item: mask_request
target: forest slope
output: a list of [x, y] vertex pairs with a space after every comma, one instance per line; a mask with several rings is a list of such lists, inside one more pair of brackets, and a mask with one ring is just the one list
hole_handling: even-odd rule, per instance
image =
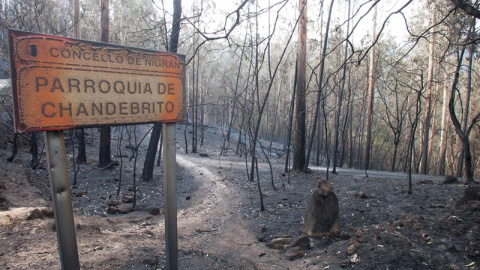
[[[312, 190], [316, 188], [318, 179], [325, 179], [325, 171], [313, 171], [307, 174], [293, 172], [287, 175], [282, 172], [282, 160], [274, 160], [273, 172], [276, 191], [272, 188], [267, 164], [263, 161], [259, 164], [266, 211], [260, 211], [257, 183], [246, 181], [245, 161], [230, 150], [226, 155], [219, 155], [223, 133], [214, 127], [206, 128], [206, 139], [199, 154], [184, 154], [182, 142], [184, 126], [178, 124], [177, 133], [179, 257], [180, 269], [334, 269], [354, 267], [358, 269], [461, 269], [478, 266], [480, 258], [480, 202], [474, 201], [457, 208], [456, 204], [466, 187], [460, 184], [442, 185], [440, 177], [415, 175], [412, 196], [405, 193], [407, 182], [404, 174], [369, 172], [369, 178], [364, 177], [363, 171], [339, 170], [339, 175], [329, 176], [340, 202], [341, 237], [337, 239], [311, 239], [311, 247], [303, 258], [291, 261], [286, 258], [283, 250], [268, 249], [266, 242], [273, 235], [287, 235], [293, 237], [301, 235], [303, 217]], [[89, 130], [88, 163], [80, 168], [77, 188], [72, 189], [80, 259], [82, 269], [162, 269], [164, 265], [164, 217], [161, 209], [163, 205], [162, 168], [156, 167], [153, 182], [137, 181], [138, 200], [133, 212], [124, 215], [107, 213], [107, 204], [132, 194], [133, 162], [124, 157], [121, 196], [116, 196], [120, 170], [100, 170], [95, 166], [98, 140], [96, 130]], [[45, 162], [36, 170], [29, 169], [29, 157], [25, 147], [11, 164], [5, 161], [10, 152], [5, 149], [0, 151], [0, 193], [8, 210], [0, 211], [0, 269], [59, 269], [54, 221], [47, 210], [35, 215], [19, 214], [19, 207], [49, 207], [50, 194]], [[139, 147], [138, 170], [141, 166], [146, 146]], [[143, 133], [146, 128], [138, 128], [136, 132]]]

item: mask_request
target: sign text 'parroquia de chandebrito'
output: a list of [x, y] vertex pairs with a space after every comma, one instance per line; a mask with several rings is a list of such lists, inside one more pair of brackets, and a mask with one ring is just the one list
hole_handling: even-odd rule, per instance
[[103, 125], [157, 122], [175, 122], [183, 120], [184, 104], [183, 86], [184, 70], [184, 57], [180, 55], [66, 38], [10, 30], [10, 41], [11, 59], [15, 121], [15, 130], [19, 132], [27, 131], [52, 130]]

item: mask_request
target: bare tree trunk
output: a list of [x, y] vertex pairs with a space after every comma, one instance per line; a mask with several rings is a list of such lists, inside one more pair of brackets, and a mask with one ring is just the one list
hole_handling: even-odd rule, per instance
[[195, 59], [195, 56], [192, 63], [193, 69], [192, 73], [193, 77], [192, 84], [192, 149], [191, 153], [197, 153], [198, 149], [197, 150], [198, 136], [198, 96], [199, 80], [198, 82], [199, 74], [199, 67], [200, 63], [199, 58], [198, 52]]
[[[276, 75], [284, 57], [286, 54], [289, 45], [294, 33], [293, 30], [289, 37], [286, 45], [283, 50], [271, 76], [270, 81], [268, 85], [267, 91], [264, 97], [262, 102], [260, 104], [259, 87], [259, 80], [258, 76], [259, 72], [258, 62], [257, 57], [258, 59], [258, 42], [256, 42], [256, 48], [257, 52], [256, 53], [255, 74], [256, 72], [255, 81], [256, 79], [255, 86], [257, 96], [258, 116], [256, 123], [254, 127], [254, 131], [250, 133], [252, 137], [252, 143], [251, 147], [252, 151], [252, 161], [250, 179], [254, 180], [254, 160], [256, 163], [256, 146], [258, 141], [258, 137], [261, 124], [262, 117], [270, 95], [271, 90], [273, 86]], [[254, 111], [252, 108], [252, 112]]]
[[[245, 34], [244, 43], [241, 52], [239, 65], [237, 73], [237, 77], [236, 80], [234, 94], [233, 96], [232, 107], [229, 122], [228, 130], [227, 131], [226, 142], [229, 142], [230, 140], [231, 133], [232, 127], [234, 121], [236, 108], [236, 105], [238, 97], [237, 97], [239, 82], [241, 75], [241, 66], [242, 68], [244, 50], [246, 46], [247, 36], [247, 31]], [[226, 146], [224, 141], [224, 143], [224, 149]]]
[[459, 75], [465, 50], [465, 47], [463, 47], [457, 61], [457, 65], [454, 78], [452, 85], [450, 98], [449, 105], [449, 110], [452, 121], [455, 128], [456, 133], [458, 137], [462, 143], [462, 149], [465, 153], [465, 166], [464, 164], [466, 183], [475, 183], [473, 176], [472, 163], [472, 159], [469, 140], [469, 135], [471, 131], [480, 117], [480, 114], [478, 114], [473, 118], [471, 123], [468, 127], [464, 132], [458, 119], [456, 115], [455, 108], [455, 100], [456, 90], [458, 83], [459, 79]]
[[298, 28], [297, 62], [296, 63], [297, 68], [296, 101], [296, 111], [295, 115], [296, 121], [295, 126], [293, 167], [292, 170], [303, 170], [305, 166], [306, 133], [306, 46], [307, 24], [307, 5], [306, 0], [299, 0], [300, 20]]
[[[111, 141], [111, 130], [110, 126], [102, 126], [100, 129], [100, 145], [99, 154], [98, 167], [104, 168], [112, 164], [110, 147]], [[101, 41], [108, 43], [109, 41], [109, 0], [101, 0]]]
[[256, 168], [257, 184], [258, 189], [259, 193], [260, 203], [260, 211], [265, 211], [265, 209], [263, 199], [263, 194], [261, 188], [259, 173], [258, 168], [258, 159], [255, 158], [255, 163], [254, 167]]
[[[163, 144], [163, 140], [162, 136], [163, 137], [162, 133], [160, 134], [160, 138], [159, 142], [160, 144], [158, 152], [157, 165], [157, 167], [159, 167], [161, 163], [162, 153]], [[162, 128], [163, 130], [163, 126], [162, 124]]]
[[284, 173], [288, 172], [290, 161], [290, 152], [291, 140], [293, 124], [293, 116], [295, 100], [296, 95], [297, 73], [297, 68], [296, 66], [295, 71], [293, 89], [291, 97], [289, 115], [289, 119], [287, 139], [286, 145], [286, 155], [285, 168]]
[[205, 93], [205, 89], [201, 87], [200, 90], [200, 105], [201, 103], [200, 112], [200, 127], [201, 131], [200, 138], [200, 147], [202, 147], [204, 142], [205, 128], [204, 121], [205, 123], [205, 104], [204, 99]]
[[305, 163], [303, 169], [304, 172], [307, 172], [310, 156], [311, 150], [315, 136], [316, 130], [317, 119], [319, 114], [320, 108], [320, 103], [323, 98], [324, 93], [323, 88], [323, 83], [324, 71], [326, 56], [326, 52], [328, 41], [329, 29], [331, 18], [333, 8], [334, 0], [332, 0], [330, 4], [328, 17], [327, 19], [326, 32], [322, 50], [322, 54], [319, 75], [319, 88], [317, 93], [317, 97], [315, 105], [315, 114], [313, 122], [313, 125], [311, 133], [309, 145], [307, 151], [307, 155], [305, 159]]
[[196, 153], [197, 151], [195, 141], [196, 137], [195, 136], [195, 128], [196, 122], [195, 105], [196, 107], [195, 100], [195, 96], [196, 78], [195, 74], [196, 70], [196, 56], [194, 56], [192, 62], [192, 91], [191, 98], [190, 102], [192, 119], [191, 118], [192, 128], [192, 153]]
[[446, 151], [447, 149], [447, 142], [448, 126], [446, 120], [447, 120], [448, 100], [448, 75], [449, 74], [445, 73], [445, 79], [443, 89], [443, 96], [442, 111], [440, 141], [440, 154], [438, 162], [438, 166], [437, 173], [440, 175], [444, 175], [445, 173]]
[[86, 153], [86, 149], [85, 132], [83, 128], [75, 130], [75, 135], [77, 139], [78, 143], [78, 152], [76, 160], [76, 162], [81, 163], [86, 163], [87, 161]]
[[[421, 174], [428, 174], [429, 168], [429, 159], [428, 152], [430, 135], [431, 115], [431, 96], [433, 84], [434, 68], [434, 31], [434, 27], [432, 27], [430, 32], [429, 47], [429, 59], [427, 83], [426, 96], [426, 103], [424, 123], [423, 128], [424, 128], [422, 149], [421, 170]], [[435, 25], [435, 13], [434, 6], [435, 5], [431, 4], [430, 16], [431, 25]]]
[[276, 84], [277, 90], [277, 96], [276, 103], [277, 109], [275, 109], [275, 111], [272, 129], [271, 132], [269, 146], [269, 152], [271, 158], [272, 153], [272, 149], [273, 141], [275, 136], [275, 132], [280, 129], [278, 123], [277, 124], [278, 119], [280, 104], [281, 93], [282, 85], [282, 81], [281, 77], [278, 81], [277, 79], [277, 86]]
[[[263, 109], [268, 99], [268, 92], [265, 98], [264, 106], [262, 107], [262, 111], [259, 110], [257, 119], [258, 123], [255, 127], [255, 134], [252, 133], [252, 120], [254, 116], [255, 108], [255, 93], [256, 95], [256, 102], [259, 103], [259, 90], [260, 92], [259, 83], [259, 53], [258, 30], [258, 15], [255, 18], [255, 69], [254, 74], [255, 82], [254, 91], [252, 94], [252, 113], [249, 120], [249, 134], [251, 138], [251, 157], [252, 155], [251, 166], [250, 179], [254, 180], [255, 161], [257, 161], [256, 154], [256, 148], [258, 133], [260, 127]], [[255, 12], [258, 13], [258, 5], [255, 5]], [[257, 104], [258, 108], [260, 106]]]
[[[188, 129], [189, 115], [187, 111], [186, 116], [186, 118], [184, 132], [185, 151], [185, 154], [188, 154], [188, 140], [187, 135]], [[188, 96], [187, 99], [188, 101]], [[188, 90], [188, 87], [187, 88]]]
[[[156, 154], [157, 152], [160, 135], [162, 131], [162, 125], [160, 124], [154, 124], [153, 128], [152, 129], [151, 138], [148, 145], [144, 163], [143, 170], [142, 168], [141, 180], [146, 181], [151, 181], [153, 178], [153, 169], [154, 167]], [[155, 144], [155, 145], [151, 147], [150, 144]]]
[[[434, 142], [434, 139], [436, 135], [437, 117], [437, 102], [434, 98], [434, 100], [432, 100], [433, 104], [432, 120], [431, 120], [429, 141], [428, 154], [428, 158], [430, 164], [432, 162], [429, 160], [433, 160], [432, 154]], [[438, 86], [437, 84], [435, 92], [438, 93]]]
[[[246, 108], [247, 104], [248, 91], [247, 90], [250, 84], [250, 80], [248, 79], [247, 78], [247, 83], [245, 88], [244, 95], [242, 110], [241, 114], [242, 118], [240, 122], [239, 132], [239, 136], [237, 142], [237, 147], [236, 151], [237, 155], [240, 151], [240, 158], [247, 145], [246, 136], [246, 131], [244, 131], [246, 124], [246, 116], [247, 112]], [[250, 74], [252, 67], [252, 60], [254, 56], [252, 34], [250, 36], [249, 49], [250, 47], [250, 63], [249, 65], [247, 74]], [[251, 25], [249, 22], [248, 26], [249, 24], [250, 33], [252, 33], [251, 29]], [[245, 140], [242, 143], [242, 135], [244, 135]], [[248, 162], [247, 164], [247, 170], [248, 172]], [[247, 173], [248, 178], [249, 174]], [[245, 134], [241, 133], [245, 132]]]
[[[155, 154], [157, 150], [158, 144], [162, 130], [162, 123], [155, 123], [152, 129], [152, 132], [150, 136], [150, 140], [148, 146], [143, 170], [142, 171], [142, 177], [144, 181], [148, 181], [145, 176], [153, 175], [153, 172], [155, 160]], [[174, 0], [174, 10], [172, 26], [172, 30], [169, 42], [169, 51], [175, 53], [177, 52], [179, 35], [180, 33], [180, 27], [181, 5], [181, 0]], [[148, 158], [153, 157], [154, 158]]]
[[408, 148], [407, 167], [407, 171], [408, 189], [407, 193], [411, 195], [413, 191], [412, 188], [412, 167], [414, 151], [415, 135], [417, 126], [419, 121], [419, 117], [421, 109], [421, 91], [420, 89], [417, 93], [416, 103], [414, 120], [412, 122], [412, 126], [410, 131], [410, 135]]
[[122, 149], [123, 135], [123, 131], [125, 127], [126, 126], [122, 126], [120, 127], [119, 128], [119, 133], [120, 131], [117, 147], [120, 160], [119, 169], [119, 177], [117, 189], [117, 197], [120, 193], [122, 184], [123, 174], [123, 154]]
[[[317, 125], [316, 140], [316, 151], [315, 164], [316, 166], [320, 166], [320, 156], [322, 152], [323, 148], [323, 123], [322, 125], [323, 117], [321, 116], [317, 118]], [[324, 4], [324, 0], [320, 0], [320, 44], [324, 44], [323, 39], [324, 37], [323, 32], [324, 26], [323, 28]], [[322, 56], [321, 53], [323, 52], [321, 49], [319, 57], [321, 60]]]
[[36, 132], [32, 132], [31, 134], [30, 147], [30, 151], [32, 158], [31, 163], [31, 167], [32, 169], [36, 169], [37, 168], [39, 164], [38, 149], [37, 134]]
[[[471, 43], [469, 51], [469, 62], [468, 66], [469, 68], [467, 76], [467, 89], [464, 113], [463, 118], [463, 125], [462, 129], [465, 134], [467, 131], [467, 127], [469, 115], [470, 105], [472, 86], [473, 61], [473, 56], [475, 53], [475, 45]], [[458, 177], [462, 177], [463, 171], [463, 159], [466, 158], [465, 144], [460, 154], [458, 170], [457, 175]], [[475, 20], [474, 18], [472, 29], [469, 35], [472, 35], [475, 28]], [[469, 144], [469, 142], [466, 143]]]
[[[347, 58], [349, 42], [345, 41], [344, 56], [343, 68], [342, 81], [337, 99], [337, 109], [335, 113], [334, 136], [333, 162], [332, 167], [332, 174], [336, 174], [337, 160], [339, 141], [340, 118], [342, 106], [344, 89], [346, 80], [347, 62]], [[348, 2], [347, 23], [346, 38], [347, 41], [350, 29], [350, 19], [349, 21], [350, 13], [350, 9], [351, 5], [349, 0]], [[327, 31], [328, 34], [328, 28]], [[333, 5], [333, 0], [332, 3]]]
[[[87, 159], [86, 154], [86, 152], [85, 133], [83, 128], [75, 130], [75, 135], [77, 139], [78, 143], [78, 152], [76, 160], [76, 162], [81, 163], [86, 163]], [[80, 27], [79, 6], [79, 0], [73, 0], [73, 11], [74, 33], [74, 37], [78, 39], [81, 38], [80, 33]]]
[[8, 162], [12, 162], [15, 158], [18, 152], [18, 133], [14, 133], [13, 135], [12, 142], [12, 151], [11, 155], [7, 159]]
[[369, 79], [368, 99], [367, 116], [367, 137], [365, 146], [365, 150], [364, 169], [367, 170], [370, 168], [370, 158], [372, 143], [372, 132], [373, 118], [374, 96], [374, 86], [375, 80], [374, 76], [375, 66], [375, 49], [374, 44], [376, 37], [376, 26], [377, 10], [377, 6], [375, 6], [373, 15], [372, 26], [372, 48], [370, 54]]
[[349, 87], [350, 94], [349, 101], [349, 114], [348, 129], [349, 133], [348, 140], [348, 157], [347, 168], [352, 168], [355, 151], [354, 148], [355, 147], [353, 137], [353, 104], [354, 102], [352, 90], [350, 86]]

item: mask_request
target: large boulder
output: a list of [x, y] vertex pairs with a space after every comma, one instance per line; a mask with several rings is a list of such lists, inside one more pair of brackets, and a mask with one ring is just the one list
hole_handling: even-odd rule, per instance
[[321, 181], [319, 184], [318, 189], [312, 194], [307, 211], [304, 224], [303, 231], [307, 236], [314, 237], [337, 237], [340, 235], [339, 220], [339, 208], [338, 199], [335, 193], [334, 193], [332, 185], [326, 181]]

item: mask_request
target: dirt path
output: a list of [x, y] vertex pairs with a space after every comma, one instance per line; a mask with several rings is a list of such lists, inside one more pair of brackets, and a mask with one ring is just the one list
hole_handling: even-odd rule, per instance
[[[224, 162], [210, 158], [187, 155], [178, 155], [177, 160], [181, 173], [192, 174], [191, 180], [202, 182], [199, 186], [190, 192], [186, 192], [186, 197], [179, 196], [179, 206], [180, 210], [178, 214], [179, 244], [182, 258], [180, 264], [182, 269], [241, 269], [280, 269], [288, 269], [283, 267], [276, 268], [273, 262], [265, 263], [275, 258], [263, 257], [268, 250], [263, 243], [259, 243], [255, 234], [251, 229], [252, 225], [247, 215], [245, 207], [250, 208], [251, 202], [245, 201], [253, 199], [251, 195], [230, 182], [234, 179], [243, 178], [244, 174], [241, 160]], [[179, 183], [179, 191], [184, 189], [181, 179]], [[187, 182], [185, 186], [191, 186]]]

